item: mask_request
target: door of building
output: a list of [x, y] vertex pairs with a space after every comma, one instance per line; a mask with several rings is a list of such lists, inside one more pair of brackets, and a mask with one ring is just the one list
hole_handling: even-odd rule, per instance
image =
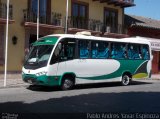
[[159, 59], [158, 55], [158, 52], [157, 51], [153, 51], [153, 55], [152, 66], [152, 73], [156, 74], [157, 72], [158, 74], [158, 62], [159, 64], [158, 57]]
[[159, 56], [158, 60], [158, 64], [159, 74], [160, 72], [160, 52], [158, 52]]

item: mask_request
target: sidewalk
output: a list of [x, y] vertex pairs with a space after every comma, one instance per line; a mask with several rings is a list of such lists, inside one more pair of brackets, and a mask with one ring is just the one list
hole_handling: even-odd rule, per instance
[[160, 80], [160, 74], [153, 74], [151, 78], [156, 80]]
[[[7, 74], [7, 86], [5, 87], [18, 87], [25, 86], [30, 85], [22, 81], [22, 79], [21, 74]], [[2, 74], [0, 74], [0, 88], [6, 88], [2, 85], [4, 85], [4, 75]], [[151, 79], [156, 80], [160, 80], [160, 74], [153, 74]]]
[[[7, 74], [6, 88], [7, 87], [18, 87], [25, 86], [30, 85], [24, 82], [23, 81], [21, 75], [22, 74]], [[5, 88], [4, 85], [4, 75], [2, 74], [0, 74], [0, 88]]]

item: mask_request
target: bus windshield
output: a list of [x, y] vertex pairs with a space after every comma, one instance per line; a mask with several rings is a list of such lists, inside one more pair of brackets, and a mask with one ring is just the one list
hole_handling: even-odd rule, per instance
[[51, 54], [52, 48], [53, 50], [54, 45], [36, 45], [38, 46], [33, 46], [25, 62], [24, 67], [26, 68], [33, 69], [40, 68], [46, 66], [48, 61]]

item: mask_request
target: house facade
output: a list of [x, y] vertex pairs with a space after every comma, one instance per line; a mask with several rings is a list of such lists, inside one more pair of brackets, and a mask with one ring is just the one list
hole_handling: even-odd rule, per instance
[[140, 16], [130, 15], [125, 15], [125, 27], [126, 31], [129, 36], [139, 36], [144, 37], [150, 41], [151, 43], [152, 53], [153, 57], [152, 64], [152, 73], [160, 73], [160, 22], [159, 20], [155, 20], [153, 19]]
[[[68, 33], [74, 34], [79, 31], [90, 31], [94, 35], [102, 35], [106, 37], [125, 37], [123, 28], [124, 24], [124, 10], [126, 7], [130, 7], [134, 6], [134, 0], [69, 0], [69, 6], [68, 29]], [[20, 0], [10, 0], [9, 15], [9, 27], [8, 60], [8, 71], [13, 72], [17, 71], [21, 71], [25, 55], [29, 48], [31, 44], [37, 40], [37, 6], [38, 0], [23, 0], [23, 2]], [[39, 20], [40, 24], [39, 27], [40, 31], [39, 32], [39, 37], [51, 34], [64, 33], [65, 26], [66, 6], [66, 0], [40, 0], [39, 9], [40, 7]], [[4, 71], [4, 65], [5, 47], [6, 13], [7, 8], [6, 5], [7, 0], [0, 0], [0, 71]]]

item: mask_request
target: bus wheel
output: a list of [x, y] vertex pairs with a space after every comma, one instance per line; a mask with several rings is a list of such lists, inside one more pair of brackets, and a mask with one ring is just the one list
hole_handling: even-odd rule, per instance
[[122, 79], [121, 83], [124, 87], [125, 86], [129, 85], [130, 81], [130, 76], [126, 74], [125, 73], [122, 77]]
[[70, 77], [64, 77], [63, 81], [62, 82], [61, 89], [64, 90], [68, 90], [73, 88], [74, 84], [74, 82], [72, 78]]

